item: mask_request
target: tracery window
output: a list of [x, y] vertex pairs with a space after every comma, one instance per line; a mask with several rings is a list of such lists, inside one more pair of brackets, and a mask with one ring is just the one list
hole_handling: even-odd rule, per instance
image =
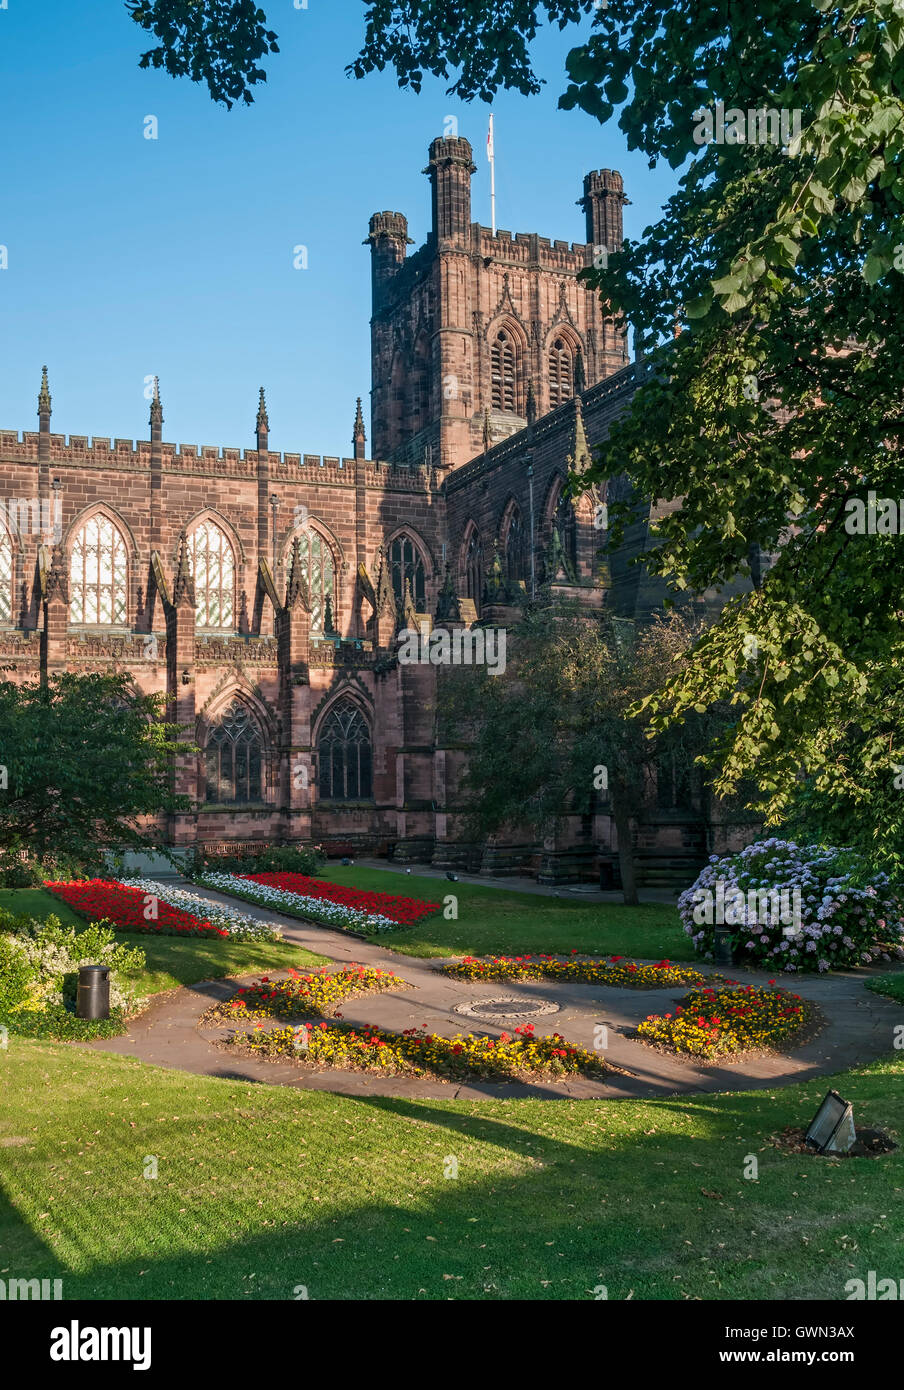
[[336, 606], [335, 563], [331, 548], [318, 531], [310, 527], [298, 535], [302, 569], [311, 604], [311, 628], [318, 632], [323, 630], [327, 598], [330, 597], [333, 621], [337, 621]]
[[404, 602], [406, 582], [410, 582], [411, 591], [417, 612], [425, 612], [426, 606], [425, 566], [419, 550], [412, 539], [404, 534], [393, 541], [390, 550], [390, 561], [394, 596], [400, 608]]
[[481, 540], [476, 528], [472, 528], [467, 545], [465, 557], [465, 580], [466, 596], [474, 601], [479, 608], [482, 593], [483, 581], [483, 557]]
[[577, 534], [576, 519], [573, 505], [565, 495], [564, 488], [560, 487], [555, 509], [553, 523], [558, 533], [564, 552], [573, 572], [577, 573]]
[[0, 529], [0, 623], [10, 623], [12, 619], [13, 607], [14, 572], [14, 555], [12, 543], [8, 533], [4, 529]]
[[127, 553], [125, 539], [112, 521], [101, 513], [88, 519], [77, 532], [70, 553], [69, 589], [70, 593], [70, 622], [77, 624], [113, 625], [125, 623], [127, 618]]
[[505, 536], [505, 565], [507, 578], [516, 581], [525, 579], [526, 565], [526, 535], [520, 510], [516, 506], [511, 512]]
[[188, 551], [195, 592], [197, 626], [203, 628], [231, 629], [234, 625], [235, 599], [235, 561], [232, 547], [224, 531], [212, 521], [204, 521], [192, 530], [188, 538]]
[[373, 794], [371, 737], [366, 720], [356, 705], [347, 700], [336, 703], [322, 724], [317, 744], [320, 798], [326, 800], [358, 800], [371, 798]]
[[205, 749], [206, 803], [239, 804], [256, 803], [262, 800], [263, 739], [258, 725], [251, 712], [243, 702], [236, 700], [209, 732]]

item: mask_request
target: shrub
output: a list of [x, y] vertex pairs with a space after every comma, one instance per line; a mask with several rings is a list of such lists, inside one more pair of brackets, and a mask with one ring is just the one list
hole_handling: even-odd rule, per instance
[[0, 1019], [26, 1004], [35, 992], [38, 980], [38, 973], [32, 964], [19, 939], [13, 934], [7, 932], [0, 935]]
[[[27, 918], [16, 919], [15, 927], [0, 934], [0, 970], [0, 1007], [16, 1015], [17, 1029], [21, 1014], [46, 1013], [58, 1018], [60, 1009], [65, 1011], [75, 1001], [79, 966], [88, 963], [108, 966], [111, 970], [110, 989], [111, 1008], [120, 1014], [135, 1009], [139, 1002], [133, 988], [119, 980], [119, 973], [135, 973], [145, 967], [144, 950], [129, 948], [116, 942], [112, 926], [102, 922], [93, 923], [83, 929], [65, 926], [53, 915], [44, 922]], [[23, 991], [22, 981], [28, 979]]]
[[715, 929], [720, 914], [729, 932], [736, 963], [789, 972], [812, 972], [868, 965], [879, 959], [904, 958], [904, 904], [884, 873], [872, 873], [864, 860], [850, 849], [801, 846], [774, 838], [752, 844], [738, 853], [722, 858], [712, 856], [692, 887], [681, 894], [677, 904], [684, 927], [700, 956], [713, 958]]
[[250, 874], [262, 872], [293, 872], [306, 875], [314, 874], [325, 862], [325, 858], [317, 847], [269, 846], [263, 850], [255, 853], [242, 852], [238, 846], [235, 853], [219, 854], [196, 854], [193, 873], [199, 874], [210, 872], [237, 874]]
[[37, 866], [10, 854], [0, 855], [0, 887], [14, 889], [33, 887], [40, 883], [41, 875]]

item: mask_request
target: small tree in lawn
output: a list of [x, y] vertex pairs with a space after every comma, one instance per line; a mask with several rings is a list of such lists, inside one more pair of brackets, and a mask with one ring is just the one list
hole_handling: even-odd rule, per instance
[[65, 674], [53, 676], [44, 684], [16, 685], [0, 682], [0, 758], [5, 784], [0, 791], [0, 850], [8, 864], [24, 849], [34, 858], [68, 858], [100, 869], [105, 849], [148, 844], [151, 837], [137, 828], [142, 818], [188, 807], [187, 799], [171, 793], [171, 756], [190, 746], [176, 741], [174, 727], [161, 722], [160, 697], [137, 694], [124, 674]]
[[505, 674], [489, 675], [484, 667], [457, 668], [444, 683], [439, 706], [448, 733], [464, 735], [470, 748], [464, 787], [469, 799], [468, 826], [475, 838], [527, 824], [540, 835], [550, 834], [565, 816], [589, 813], [596, 792], [607, 786], [617, 832], [619, 859], [625, 903], [638, 902], [630, 823], [645, 805], [653, 762], [668, 749], [689, 769], [706, 744], [710, 722], [692, 713], [684, 724], [651, 739], [648, 718], [631, 710], [660, 683], [664, 670], [679, 669], [696, 631], [696, 624], [674, 611], [639, 632], [631, 621], [589, 615], [573, 605], [553, 604], [528, 609], [511, 637]]

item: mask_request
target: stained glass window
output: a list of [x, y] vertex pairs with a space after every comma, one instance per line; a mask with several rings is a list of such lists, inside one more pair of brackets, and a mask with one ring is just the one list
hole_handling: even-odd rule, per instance
[[512, 580], [520, 580], [525, 578], [525, 558], [526, 540], [522, 517], [519, 509], [515, 507], [511, 514], [506, 534], [505, 548], [506, 570], [507, 577]]
[[4, 531], [0, 529], [0, 623], [10, 623], [12, 619], [13, 603], [14, 561], [12, 544], [9, 535]]
[[576, 573], [577, 569], [577, 532], [574, 508], [570, 500], [565, 496], [564, 487], [560, 487], [554, 515], [553, 524], [557, 531], [566, 557], [572, 570]]
[[467, 544], [465, 560], [466, 594], [479, 607], [481, 599], [483, 582], [483, 562], [482, 547], [479, 535], [476, 529], [472, 528]]
[[311, 603], [311, 628], [316, 631], [323, 631], [327, 596], [330, 597], [334, 625], [338, 619], [336, 610], [335, 571], [333, 554], [327, 543], [316, 530], [310, 528], [298, 534], [303, 574]]
[[425, 568], [419, 551], [410, 537], [402, 535], [393, 541], [390, 552], [393, 589], [397, 604], [401, 607], [404, 601], [406, 581], [410, 583], [411, 591], [417, 612], [424, 612], [426, 608], [425, 585]]
[[233, 629], [234, 623], [235, 561], [232, 547], [224, 531], [212, 522], [206, 521], [194, 528], [188, 538], [188, 551], [195, 591], [197, 626], [202, 628]]
[[113, 625], [126, 623], [127, 615], [127, 553], [124, 538], [116, 526], [104, 515], [96, 515], [88, 520], [76, 534], [70, 557], [70, 622], [77, 624]]
[[349, 701], [342, 701], [335, 705], [323, 723], [318, 741], [319, 795], [323, 800], [352, 800], [372, 798], [372, 747], [368, 726], [359, 709]]
[[236, 700], [209, 732], [205, 752], [206, 787], [205, 801], [219, 804], [243, 804], [260, 802], [263, 798], [262, 791], [263, 743], [259, 728], [250, 711], [242, 702]]

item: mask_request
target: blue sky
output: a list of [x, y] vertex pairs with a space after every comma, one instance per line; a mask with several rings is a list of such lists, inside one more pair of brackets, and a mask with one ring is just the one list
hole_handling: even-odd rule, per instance
[[[266, 386], [274, 450], [348, 455], [355, 396], [363, 396], [368, 429], [370, 277], [369, 252], [362, 244], [371, 212], [389, 208], [407, 213], [411, 235], [420, 246], [428, 229], [427, 146], [451, 114], [475, 147], [472, 217], [489, 224], [489, 174], [484, 151], [489, 106], [449, 99], [443, 82], [429, 80], [420, 96], [401, 91], [389, 72], [356, 82], [343, 73], [364, 36], [362, 0], [312, 0], [296, 11], [291, 0], [260, 0], [281, 43], [251, 108], [215, 107], [205, 87], [137, 68], [139, 54], [151, 44], [116, 0], [9, 0], [0, 13], [0, 243], [8, 248], [8, 269], [0, 272], [0, 428], [34, 429], [41, 364], [49, 363], [55, 432], [132, 438], [147, 437], [146, 377], [160, 374], [167, 441], [252, 447], [258, 387]], [[580, 30], [544, 32], [535, 53], [546, 86], [537, 98], [504, 93], [495, 100], [498, 226], [572, 241], [584, 239], [583, 215], [576, 205], [586, 170], [607, 166], [621, 169], [632, 205], [625, 209], [626, 232], [637, 237], [672, 191], [675, 176], [664, 165], [650, 172], [613, 123], [604, 128], [584, 114], [555, 109], [565, 84], [564, 57]], [[308, 247], [308, 269], [293, 269], [293, 247]], [[147, 116], [158, 119], [158, 140], [143, 138]]]

